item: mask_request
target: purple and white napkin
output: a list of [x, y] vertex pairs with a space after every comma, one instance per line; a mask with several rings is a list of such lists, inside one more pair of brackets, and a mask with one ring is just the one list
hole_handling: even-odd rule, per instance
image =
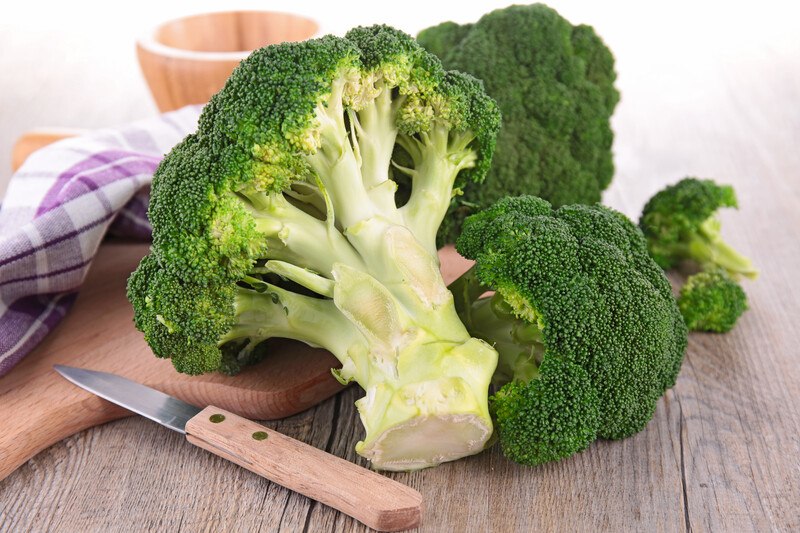
[[115, 129], [100, 130], [84, 136], [64, 140], [33, 153], [12, 177], [0, 210], [0, 376], [5, 374], [40, 342], [65, 315], [73, 303], [102, 239], [107, 232], [120, 237], [149, 240], [151, 229], [146, 217], [150, 183], [154, 172], [163, 155], [195, 128], [201, 107], [191, 106], [177, 111]]

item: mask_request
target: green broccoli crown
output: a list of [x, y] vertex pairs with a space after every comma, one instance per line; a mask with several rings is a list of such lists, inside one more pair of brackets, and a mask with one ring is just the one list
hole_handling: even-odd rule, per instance
[[[504, 380], [530, 376], [528, 393], [535, 403], [545, 396], [567, 407], [562, 419], [568, 434], [563, 436], [564, 447], [532, 451], [533, 457], [549, 458], [562, 457], [584, 448], [594, 434], [603, 438], [623, 438], [641, 430], [651, 418], [658, 398], [676, 381], [686, 345], [686, 329], [664, 273], [649, 257], [643, 235], [624, 215], [602, 206], [571, 205], [554, 210], [547, 201], [534, 197], [507, 198], [466, 220], [456, 248], [463, 256], [476, 260], [474, 274], [483, 287], [472, 294], [494, 289], [512, 313], [487, 312], [484, 298], [467, 309], [462, 303], [460, 311], [471, 333], [494, 344], [500, 355], [498, 371], [504, 373]], [[528, 442], [547, 443], [563, 437], [537, 433], [550, 424], [551, 410], [532, 407], [513, 418], [514, 432], [503, 435], [504, 420], [509, 416], [507, 393], [502, 389], [494, 401], [501, 442], [506, 450], [526, 448]], [[581, 374], [571, 367], [582, 368], [594, 392], [568, 390], [547, 392], [548, 387], [581, 383]], [[540, 384], [549, 368], [557, 368], [558, 376]], [[513, 398], [519, 398], [522, 385], [513, 385]], [[518, 428], [521, 420], [531, 424], [524, 430]], [[548, 360], [557, 360], [559, 364], [548, 367]], [[453, 290], [459, 306], [458, 285]]]
[[716, 215], [719, 209], [727, 207], [738, 208], [738, 202], [733, 188], [728, 185], [720, 185], [709, 179], [704, 180], [688, 177], [656, 193], [646, 204], [640, 218], [639, 225], [647, 239], [651, 255], [662, 268], [670, 268], [685, 260], [693, 261], [705, 270], [723, 268], [734, 277], [745, 276], [753, 278], [757, 276], [757, 271], [748, 258], [742, 256], [723, 241], [720, 233], [721, 227]]
[[[299, 43], [286, 43], [257, 50], [244, 60], [203, 110], [197, 130], [167, 154], [154, 176], [149, 214], [153, 227], [153, 249], [129, 280], [128, 295], [135, 308], [135, 322], [158, 357], [169, 357], [179, 371], [193, 374], [218, 370], [231, 373], [266, 356], [273, 337], [292, 339], [329, 350], [342, 364], [333, 374], [342, 382], [357, 381], [367, 392], [356, 404], [367, 435], [355, 448], [376, 467], [397, 470], [422, 468], [481, 451], [492, 432], [487, 393], [498, 355], [487, 343], [470, 337], [457, 314], [438, 267], [435, 236], [457, 189], [465, 182], [483, 180], [491, 161], [501, 114], [478, 80], [457, 72], [445, 72], [439, 60], [404, 33], [386, 26], [354, 28], [343, 38], [330, 36]], [[403, 203], [396, 196], [398, 175], [411, 187]], [[448, 435], [445, 439], [419, 438], [435, 431]]]
[[[695, 178], [685, 178], [675, 184], [668, 186], [655, 194], [645, 205], [640, 221], [640, 226], [645, 236], [667, 247], [686, 240], [687, 236], [699, 233], [702, 224], [715, 215], [719, 209], [726, 207], [738, 208], [738, 204], [733, 188], [728, 185], [719, 185], [711, 180], [702, 180]], [[674, 257], [666, 256], [663, 261], [675, 261]]]
[[706, 271], [690, 276], [680, 290], [680, 295], [678, 299], [679, 308], [689, 329], [693, 331], [706, 331], [724, 333], [731, 330], [740, 316], [748, 309], [747, 298], [743, 288], [723, 270]]
[[158, 167], [154, 178], [148, 215], [153, 227], [153, 253], [163, 265], [168, 267], [173, 275], [200, 283], [225, 283], [241, 277], [251, 266], [254, 258], [265, 251], [265, 241], [259, 238], [252, 215], [231, 189], [236, 190], [232, 178], [223, 176], [218, 161], [211, 157], [199, 135], [190, 135], [174, 148]]
[[614, 170], [611, 149], [613, 138], [609, 120], [620, 96], [615, 87], [614, 57], [591, 27], [583, 25], [574, 26], [552, 9], [542, 4], [501, 8], [485, 15], [476, 23], [463, 25], [447, 22], [422, 31], [418, 37], [420, 44], [441, 58], [445, 67], [469, 73], [483, 80], [489, 95], [496, 99], [503, 115], [503, 127], [498, 136], [493, 166], [484, 185], [464, 188], [463, 195], [454, 199], [453, 212], [440, 230], [440, 242], [454, 242], [465, 216], [506, 196], [525, 194], [540, 196], [556, 206], [574, 203], [593, 203], [600, 200], [602, 192], [610, 183]]
[[[128, 292], [136, 310], [136, 323], [159, 356], [170, 357], [181, 372], [197, 373], [220, 369], [235, 370], [254, 356], [253, 342], [267, 337], [264, 328], [242, 328], [236, 299], [250, 291], [268, 302], [285, 283], [267, 279], [269, 261], [282, 261], [330, 280], [336, 261], [361, 269], [365, 262], [344, 235], [348, 227], [375, 214], [404, 223], [432, 250], [436, 232], [457, 183], [483, 180], [490, 164], [501, 117], [496, 105], [485, 93], [480, 82], [464, 74], [444, 71], [439, 60], [402, 32], [386, 26], [353, 28], [344, 38], [330, 36], [298, 43], [286, 43], [257, 50], [238, 66], [222, 90], [212, 98], [201, 114], [198, 130], [167, 154], [154, 177], [149, 215], [153, 228], [153, 252], [131, 279]], [[417, 190], [415, 200], [402, 208], [394, 206], [395, 185], [390, 179], [392, 156], [400, 147], [413, 157], [403, 169]], [[339, 164], [346, 150], [350, 166]]]

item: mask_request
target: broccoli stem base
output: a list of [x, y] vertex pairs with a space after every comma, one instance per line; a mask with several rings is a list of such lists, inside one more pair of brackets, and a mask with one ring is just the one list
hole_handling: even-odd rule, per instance
[[348, 239], [366, 260], [367, 272], [336, 264], [332, 272], [335, 282], [333, 302], [366, 339], [366, 346], [352, 346], [343, 361], [340, 377], [357, 381], [367, 394], [356, 404], [367, 434], [355, 450], [369, 459], [375, 468], [390, 470], [410, 470], [428, 467], [479, 452], [493, 431], [488, 408], [488, 389], [497, 361], [497, 352], [484, 342], [471, 337], [457, 315], [451, 293], [447, 291], [438, 269], [438, 263], [408, 229], [378, 216], [351, 226], [346, 233]]
[[355, 449], [359, 454], [369, 459], [375, 468], [390, 471], [411, 471], [436, 466], [442, 463], [473, 455], [482, 451], [492, 431], [492, 426], [486, 423], [486, 418], [471, 414], [444, 414], [432, 416], [414, 417], [383, 432], [369, 444], [360, 442]]
[[455, 310], [452, 294], [446, 289], [436, 260], [407, 228], [379, 215], [352, 224], [342, 235], [361, 259], [355, 265], [336, 261], [325, 277], [278, 260], [268, 260], [262, 269], [280, 275], [316, 293], [319, 297], [294, 293], [252, 276], [242, 281], [252, 288], [240, 288], [237, 298], [237, 324], [223, 341], [249, 339], [252, 344], [271, 337], [291, 338], [330, 350], [343, 365], [332, 373], [343, 383], [356, 380], [367, 393], [356, 404], [367, 435], [355, 450], [370, 460], [375, 468], [389, 470], [410, 470], [428, 467], [479, 452], [493, 432], [488, 407], [489, 385], [497, 363], [497, 352], [482, 340], [471, 338]]
[[430, 342], [429, 335], [424, 335], [400, 356], [402, 363], [396, 380], [386, 380], [367, 387], [365, 397], [355, 402], [367, 435], [357, 444], [356, 451], [370, 460], [375, 468], [396, 471], [417, 470], [477, 453], [483, 449], [493, 430], [488, 408], [488, 382], [496, 363], [497, 354], [488, 344], [470, 337], [464, 343]]

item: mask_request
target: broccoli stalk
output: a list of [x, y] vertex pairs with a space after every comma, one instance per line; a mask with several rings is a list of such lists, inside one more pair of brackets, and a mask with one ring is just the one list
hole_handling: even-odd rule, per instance
[[[343, 383], [357, 381], [367, 393], [356, 405], [367, 434], [355, 449], [379, 468], [396, 471], [423, 468], [480, 451], [493, 431], [486, 398], [498, 355], [485, 341], [471, 337], [460, 320], [440, 274], [435, 244], [437, 229], [448, 208], [456, 180], [482, 180], [490, 163], [500, 116], [478, 81], [460, 73], [443, 71], [439, 62], [403, 33], [384, 26], [352, 29], [343, 39], [330, 36], [301, 43], [287, 43], [258, 50], [239, 65], [228, 82], [203, 110], [198, 130], [169, 153], [154, 176], [150, 215], [154, 230], [153, 250], [129, 280], [129, 297], [134, 304], [136, 324], [159, 357], [170, 357], [178, 370], [192, 374], [217, 370], [232, 372], [266, 355], [265, 340], [274, 337], [290, 338], [330, 350], [343, 365], [332, 372]], [[412, 192], [404, 206], [395, 201], [396, 183], [389, 178], [392, 167], [410, 178]], [[399, 150], [404, 154], [403, 165], [393, 161]]]
[[687, 342], [686, 328], [663, 271], [650, 259], [642, 233], [623, 215], [602, 206], [564, 206], [554, 211], [549, 203], [536, 197], [507, 198], [466, 220], [456, 246], [461, 255], [476, 261], [475, 266], [451, 285], [457, 310], [470, 333], [492, 344], [500, 355], [493, 382], [499, 389], [489, 400], [503, 452], [512, 460], [530, 465], [561, 459], [584, 449], [597, 438], [624, 438], [645, 428], [662, 393], [674, 384]]
[[703, 270], [723, 269], [736, 280], [743, 276], [753, 279], [757, 277], [758, 271], [749, 259], [739, 253], [724, 241], [721, 235], [721, 225], [716, 216], [717, 210], [727, 207], [739, 207], [733, 187], [726, 185], [718, 185], [714, 181], [686, 178], [675, 184], [669, 186], [655, 194], [644, 207], [639, 224], [647, 239], [650, 252], [657, 263], [664, 269], [672, 268], [685, 260], [693, 262]]
[[480, 283], [477, 273], [477, 267], [473, 266], [452, 283], [449, 287], [454, 293], [457, 308], [464, 324], [473, 336], [489, 341], [498, 353], [498, 364], [491, 383], [499, 387], [512, 381], [520, 381], [527, 382], [538, 377], [539, 369], [544, 357], [544, 346], [541, 326], [536, 320], [529, 322], [517, 319], [513, 309], [499, 293], [485, 297], [479, 297], [490, 289]]
[[742, 255], [724, 241], [721, 235], [721, 225], [718, 219], [712, 217], [707, 219], [698, 226], [697, 232], [689, 236], [685, 246], [677, 245], [674, 249], [674, 253], [679, 256], [690, 258], [695, 261], [704, 269], [722, 268], [732, 275], [743, 276], [754, 279], [758, 276], [758, 272], [750, 259]]

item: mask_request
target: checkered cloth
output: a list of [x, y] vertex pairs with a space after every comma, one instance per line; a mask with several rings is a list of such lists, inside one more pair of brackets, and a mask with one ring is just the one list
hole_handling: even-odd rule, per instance
[[195, 130], [200, 108], [194, 106], [116, 129], [100, 130], [91, 134], [61, 141], [32, 154], [12, 178], [0, 210], [0, 376], [5, 374], [40, 342], [65, 315], [73, 303], [102, 239], [107, 232], [116, 236], [144, 240], [150, 239], [151, 229], [146, 217], [150, 180], [162, 156], [189, 133]]

